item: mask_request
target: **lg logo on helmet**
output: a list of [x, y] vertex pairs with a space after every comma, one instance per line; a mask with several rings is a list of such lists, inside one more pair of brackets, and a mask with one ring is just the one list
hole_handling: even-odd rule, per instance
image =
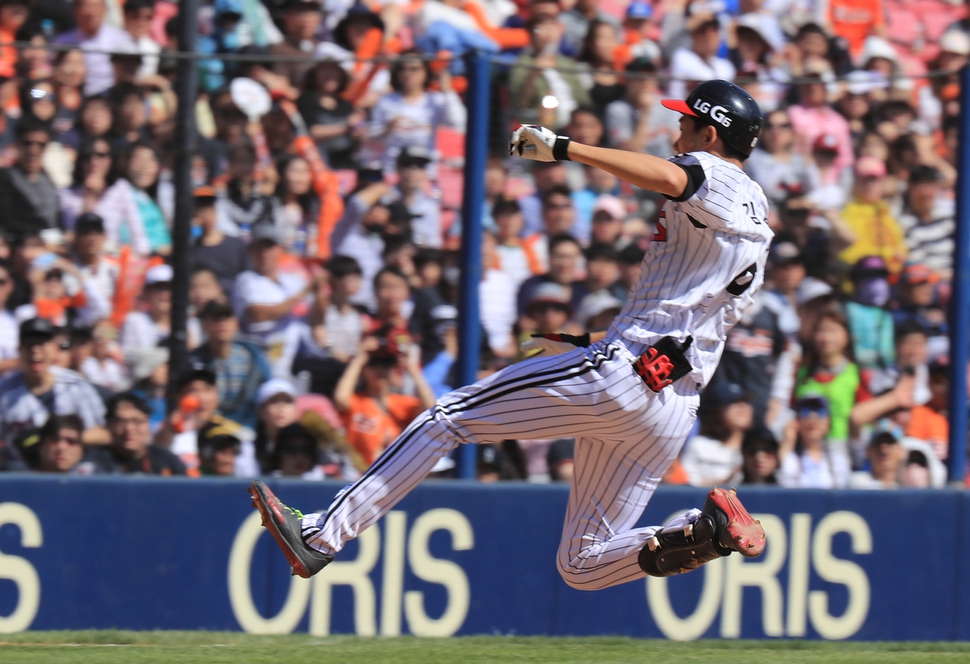
[[713, 120], [725, 127], [730, 127], [732, 119], [726, 115], [727, 111], [725, 107], [719, 105], [713, 106], [708, 102], [699, 99], [694, 102], [694, 110], [704, 114], [708, 114]]

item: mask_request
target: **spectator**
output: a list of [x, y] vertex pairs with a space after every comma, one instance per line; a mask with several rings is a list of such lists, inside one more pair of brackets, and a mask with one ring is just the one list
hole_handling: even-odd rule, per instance
[[766, 196], [774, 207], [782, 205], [787, 197], [793, 192], [804, 193], [811, 191], [815, 184], [812, 179], [810, 163], [805, 155], [794, 151], [795, 141], [792, 124], [787, 110], [776, 110], [766, 114], [761, 140], [744, 165], [745, 172], [762, 186]]
[[777, 473], [779, 466], [779, 444], [769, 429], [756, 427], [746, 432], [742, 444], [742, 467], [744, 484], [753, 484], [778, 485]]
[[129, 474], [146, 474], [168, 476], [186, 474], [186, 467], [172, 452], [152, 443], [150, 423], [149, 422], [150, 408], [144, 400], [130, 392], [115, 395], [107, 405], [108, 430], [111, 437], [110, 446], [102, 456], [112, 465], [114, 472]]
[[610, 144], [618, 148], [647, 153], [665, 158], [673, 155], [672, 142], [679, 132], [677, 125], [677, 115], [664, 108], [660, 103], [662, 94], [657, 76], [659, 72], [655, 61], [647, 58], [637, 58], [626, 66], [624, 97], [611, 102], [605, 109], [605, 118]]
[[710, 384], [703, 395], [699, 434], [689, 438], [679, 459], [689, 479], [689, 483], [694, 486], [707, 486], [736, 483], [741, 476], [742, 457], [741, 450], [744, 434], [752, 425], [754, 412], [746, 397], [743, 386], [734, 383], [723, 381]]
[[[358, 353], [350, 363], [338, 384], [334, 394], [334, 402], [343, 419], [347, 432], [348, 444], [362, 456], [366, 464], [370, 465], [391, 441], [395, 439], [420, 412], [434, 405], [434, 395], [424, 379], [417, 361], [406, 352], [406, 345], [399, 341], [403, 334], [388, 325], [363, 339]], [[403, 369], [414, 383], [419, 395], [415, 397], [390, 392], [392, 374]]]
[[480, 321], [486, 332], [488, 345], [495, 355], [501, 357], [513, 357], [516, 353], [512, 330], [516, 320], [516, 310], [515, 289], [512, 280], [503, 272], [490, 266], [495, 264], [497, 256], [497, 241], [492, 233], [484, 230], [482, 240], [482, 262], [484, 267], [479, 285]]
[[304, 343], [311, 354], [329, 356], [341, 362], [347, 362], [355, 354], [365, 327], [365, 317], [351, 303], [351, 299], [360, 291], [362, 279], [361, 267], [352, 257], [338, 255], [329, 260], [326, 266], [328, 279], [320, 279], [309, 311], [304, 320], [308, 329], [304, 335]]
[[277, 228], [264, 224], [256, 227], [253, 232], [253, 240], [249, 248], [249, 256], [253, 269], [241, 273], [235, 283], [233, 297], [233, 308], [244, 332], [257, 338], [266, 345], [268, 358], [274, 376], [285, 377], [290, 376], [290, 367], [296, 348], [296, 339], [289, 330], [296, 320], [295, 310], [313, 290], [313, 284], [296, 274], [281, 272], [279, 265], [283, 253]]
[[676, 49], [670, 57], [670, 71], [671, 81], [668, 92], [670, 96], [676, 99], [686, 98], [688, 90], [696, 83], [714, 79], [733, 80], [736, 74], [735, 68], [730, 61], [718, 56], [721, 42], [720, 21], [715, 14], [702, 10], [691, 14], [687, 19], [686, 27], [690, 35], [690, 46]]
[[225, 235], [219, 227], [215, 192], [213, 188], [207, 186], [194, 189], [195, 217], [193, 221], [195, 226], [201, 230], [191, 249], [191, 262], [193, 271], [202, 268], [210, 270], [217, 277], [220, 288], [225, 292], [232, 292], [237, 277], [250, 268], [246, 245], [242, 239]]
[[828, 435], [830, 430], [829, 403], [825, 396], [808, 393], [804, 393], [795, 403], [796, 421], [788, 427], [780, 453], [781, 464], [778, 476], [779, 483], [785, 487], [808, 488], [843, 488], [848, 484], [851, 467], [846, 440], [831, 440]]
[[644, 250], [635, 243], [630, 243], [621, 249], [619, 253], [619, 259], [621, 267], [620, 281], [625, 291], [624, 297], [621, 299], [626, 300], [626, 293], [638, 282], [644, 255]]
[[397, 157], [396, 164], [399, 177], [397, 186], [400, 199], [411, 213], [412, 237], [415, 244], [419, 246], [438, 248], [442, 247], [442, 228], [440, 214], [441, 209], [440, 202], [428, 195], [427, 191], [429, 180], [427, 169], [432, 160], [430, 154], [421, 146], [404, 146]]
[[525, 312], [525, 308], [535, 290], [542, 284], [548, 282], [553, 282], [567, 288], [569, 294], [570, 309], [573, 304], [578, 304], [579, 298], [574, 297], [572, 290], [572, 285], [581, 273], [580, 264], [582, 252], [578, 242], [571, 235], [554, 235], [549, 238], [549, 269], [547, 273], [529, 278], [520, 286], [517, 297], [517, 309], [520, 316]]
[[19, 328], [16, 319], [6, 307], [7, 302], [12, 294], [14, 285], [12, 270], [9, 261], [0, 259], [0, 379], [8, 373], [16, 370], [19, 366]]
[[279, 234], [279, 242], [285, 251], [298, 255], [305, 255], [312, 238], [310, 234], [316, 230], [316, 221], [320, 213], [321, 200], [314, 188], [311, 168], [306, 159], [297, 155], [286, 155], [278, 162], [277, 167], [280, 177], [272, 203], [275, 224]]
[[282, 4], [281, 24], [283, 40], [269, 47], [269, 53], [276, 55], [295, 56], [304, 56], [304, 61], [277, 62], [274, 66], [274, 72], [286, 78], [291, 85], [298, 88], [302, 85], [308, 72], [313, 66], [312, 61], [308, 56], [314, 52], [317, 40], [317, 35], [322, 19], [320, 3], [311, 0], [288, 0]]
[[817, 317], [811, 329], [810, 338], [796, 376], [795, 397], [800, 398], [808, 394], [821, 395], [827, 399], [830, 422], [829, 435], [831, 440], [844, 441], [849, 440], [849, 423], [851, 411], [856, 401], [865, 398], [866, 394], [858, 367], [853, 360], [850, 331], [845, 315], [840, 307], [832, 307], [822, 311]]
[[[591, 79], [590, 98], [595, 107], [600, 109], [623, 96], [623, 87], [617, 72], [617, 58], [623, 51], [618, 52], [620, 31], [615, 19], [603, 17], [590, 20], [586, 30], [576, 43], [574, 51], [579, 53], [577, 61], [588, 68], [588, 75]], [[599, 145], [600, 141], [590, 142], [572, 134], [566, 134], [575, 140], [592, 145]], [[563, 14], [563, 18], [570, 16], [576, 10], [572, 10]], [[569, 38], [568, 22], [566, 38]]]
[[383, 264], [380, 258], [384, 250], [384, 237], [391, 222], [391, 209], [380, 200], [392, 191], [383, 181], [366, 183], [350, 196], [344, 214], [331, 235], [331, 244], [337, 254], [349, 256], [357, 261], [362, 271], [361, 289], [351, 302], [370, 308], [374, 306], [373, 280]]
[[606, 244], [593, 244], [585, 250], [586, 276], [584, 280], [575, 282], [572, 286], [573, 291], [572, 296], [573, 301], [581, 301], [584, 297], [601, 292], [605, 292], [618, 299], [625, 294], [619, 283], [620, 271], [618, 253], [613, 246]]
[[0, 440], [12, 441], [29, 428], [42, 426], [51, 415], [78, 415], [84, 424], [83, 442], [91, 444], [103, 444], [109, 440], [104, 425], [104, 405], [93, 386], [73, 371], [53, 365], [57, 351], [54, 343], [55, 329], [46, 319], [34, 318], [22, 323], [19, 330], [20, 348], [20, 370], [9, 373], [0, 381]]
[[371, 148], [370, 153], [382, 162], [384, 171], [391, 172], [398, 154], [405, 145], [423, 147], [429, 154], [433, 154], [436, 147], [434, 127], [447, 126], [464, 133], [466, 121], [466, 111], [457, 94], [451, 89], [450, 76], [444, 69], [439, 77], [440, 92], [429, 90], [432, 80], [429, 64], [418, 57], [416, 52], [404, 52], [391, 68], [391, 85], [393, 92], [382, 97], [373, 108], [368, 131]]
[[366, 117], [365, 113], [343, 97], [350, 82], [350, 76], [339, 62], [332, 60], [324, 60], [317, 63], [306, 75], [306, 81], [298, 103], [299, 110], [321, 152], [331, 169], [355, 169], [357, 165], [355, 150], [363, 137], [362, 132]]
[[95, 324], [94, 329], [80, 328], [72, 331], [71, 340], [72, 352], [78, 343], [83, 343], [91, 348], [82, 361], [74, 360], [71, 365], [95, 386], [103, 388], [110, 394], [127, 388], [129, 384], [120, 349], [117, 342], [117, 330], [109, 321], [104, 319]]
[[108, 141], [102, 138], [95, 138], [82, 145], [75, 167], [72, 186], [59, 192], [58, 197], [63, 222], [66, 230], [73, 230], [77, 217], [86, 212], [95, 212], [103, 219], [109, 250], [115, 251], [122, 246], [131, 246], [134, 252], [143, 255], [150, 254], [151, 244], [146, 233], [138, 207], [129, 184], [113, 178], [114, 159]]
[[861, 258], [854, 266], [851, 273], [853, 285], [853, 301], [847, 302], [845, 308], [853, 343], [853, 354], [862, 369], [884, 369], [894, 364], [894, 329], [892, 315], [885, 309], [890, 297], [889, 273], [882, 258], [878, 256], [869, 256]]
[[616, 18], [603, 10], [600, 6], [600, 0], [579, 0], [568, 10], [559, 15], [559, 21], [564, 27], [564, 33], [562, 39], [563, 45], [571, 52], [575, 53], [580, 52], [585, 42], [590, 42], [589, 35], [595, 32], [597, 25], [608, 25], [618, 34], [620, 26]]
[[258, 423], [255, 432], [255, 452], [262, 474], [269, 474], [278, 467], [278, 437], [281, 430], [297, 422], [296, 391], [292, 384], [285, 380], [274, 378], [261, 385], [257, 394]]
[[129, 35], [118, 28], [105, 24], [107, 5], [105, 0], [74, 0], [74, 16], [77, 26], [74, 30], [59, 34], [54, 40], [54, 44], [76, 46], [85, 52], [85, 64], [86, 72], [84, 88], [84, 95], [90, 95], [101, 93], [114, 85], [114, 77], [111, 66], [109, 54], [125, 49], [137, 50]]
[[150, 408], [150, 426], [153, 434], [157, 432], [164, 422], [167, 414], [166, 392], [168, 385], [168, 368], [169, 352], [168, 348], [146, 348], [134, 352], [127, 359], [130, 370], [132, 385], [131, 392], [146, 402]]
[[107, 302], [114, 302], [120, 271], [119, 260], [105, 251], [106, 234], [102, 218], [94, 212], [85, 212], [75, 220], [73, 251], [72, 261], [91, 288], [95, 289], [102, 299]]
[[568, 288], [555, 282], [546, 282], [538, 285], [531, 293], [524, 311], [524, 315], [519, 324], [519, 328], [523, 334], [530, 333], [540, 334], [557, 333], [564, 331], [572, 313], [572, 307], [570, 303], [570, 292]]
[[520, 239], [524, 223], [521, 207], [515, 199], [499, 199], [491, 210], [496, 230], [496, 267], [507, 275], [517, 290], [527, 278], [543, 273], [542, 261], [535, 246], [538, 235], [532, 236], [531, 242]]
[[78, 137], [76, 126], [83, 99], [82, 88], [85, 76], [85, 57], [83, 51], [69, 50], [58, 52], [54, 57], [54, 69], [51, 81], [54, 85], [54, 95], [57, 106], [52, 124], [54, 139], [71, 149], [77, 149]]
[[151, 28], [155, 12], [155, 6], [153, 0], [127, 0], [123, 6], [124, 18], [124, 28], [135, 47], [142, 56], [142, 63], [138, 73], [138, 79], [153, 76], [157, 73], [161, 47], [151, 36]]
[[171, 332], [171, 314], [172, 302], [171, 284], [174, 274], [170, 265], [161, 264], [152, 267], [146, 272], [144, 284], [143, 296], [145, 311], [133, 311], [127, 315], [121, 329], [120, 342], [123, 352], [127, 354], [137, 349], [166, 345]]
[[787, 345], [787, 338], [778, 312], [773, 309], [767, 293], [760, 291], [753, 295], [754, 302], [749, 305], [736, 325], [728, 332], [724, 351], [713, 380], [725, 380], [732, 383], [743, 384], [749, 396], [749, 403], [753, 406], [755, 425], [762, 426], [766, 423], [772, 392], [773, 380], [779, 360]]
[[198, 433], [199, 469], [202, 476], [210, 476], [233, 477], [235, 473], [236, 460], [240, 453], [241, 447], [241, 441], [223, 426], [210, 423], [201, 428]]
[[827, 65], [821, 65], [816, 61], [811, 61], [803, 76], [807, 80], [797, 87], [799, 103], [789, 106], [788, 113], [796, 140], [795, 148], [797, 152], [807, 155], [818, 138], [823, 135], [831, 135], [835, 137], [838, 147], [838, 156], [834, 165], [840, 169], [853, 166], [854, 159], [848, 122], [827, 104], [827, 85], [831, 80], [831, 72], [826, 69]]
[[904, 267], [897, 283], [898, 299], [892, 306], [893, 318], [897, 326], [909, 323], [913, 323], [922, 328], [928, 338], [928, 356], [936, 357], [948, 354], [949, 348], [948, 329], [946, 315], [937, 297], [936, 292], [940, 278], [923, 264], [909, 264]]
[[360, 462], [359, 458], [340, 436], [329, 435], [321, 436], [311, 428], [298, 421], [285, 427], [279, 432], [277, 449], [278, 469], [273, 471], [273, 476], [294, 477], [311, 480], [320, 480], [329, 478], [349, 480], [356, 479], [360, 474], [355, 464]]
[[43, 472], [82, 476], [106, 472], [106, 468], [88, 455], [82, 439], [85, 424], [75, 415], [56, 415], [49, 418], [39, 433], [38, 451], [39, 463], [37, 470]]
[[271, 377], [269, 365], [263, 352], [256, 344], [238, 338], [239, 325], [229, 304], [210, 301], [199, 314], [207, 341], [193, 352], [190, 357], [192, 362], [207, 369], [216, 375], [216, 383], [219, 394], [219, 414], [246, 427], [256, 428], [256, 403], [259, 387]]
[[8, 233], [15, 237], [30, 233], [38, 233], [58, 226], [57, 207], [57, 190], [42, 166], [43, 154], [51, 138], [50, 129], [38, 120], [26, 119], [18, 126], [17, 133], [18, 158], [12, 166], [0, 170], [0, 196], [4, 202], [0, 217], [0, 226]]
[[882, 3], [869, 0], [831, 0], [827, 6], [826, 22], [832, 26], [833, 33], [847, 41], [851, 52], [855, 56], [859, 56], [867, 39], [871, 35], [882, 37], [887, 36], [887, 26]]
[[939, 170], [931, 166], [918, 166], [910, 171], [906, 199], [906, 205], [899, 219], [899, 223], [905, 234], [905, 241], [910, 261], [925, 265], [945, 281], [949, 281], [952, 274], [953, 250], [953, 238], [955, 231], [955, 213], [952, 200], [945, 199], [942, 195], [943, 178]]
[[216, 374], [203, 367], [193, 367], [183, 372], [176, 380], [176, 386], [179, 409], [173, 412], [155, 437], [156, 444], [165, 446], [185, 464], [189, 475], [197, 477], [200, 473], [200, 433], [208, 431], [210, 427], [217, 427], [224, 433], [235, 437], [241, 441], [240, 452], [235, 463], [235, 473], [237, 477], [251, 477], [259, 474], [255, 454], [253, 431], [219, 414], [221, 406]]
[[860, 470], [855, 472], [850, 476], [849, 487], [856, 489], [893, 489], [899, 487], [899, 471], [904, 458], [905, 451], [895, 436], [889, 432], [882, 431], [873, 434], [867, 446], [867, 455], [870, 466], [869, 470]]
[[606, 332], [623, 307], [623, 302], [605, 290], [599, 290], [586, 295], [581, 301], [579, 309], [574, 318], [575, 322], [583, 329], [592, 332]]
[[541, 122], [555, 126], [563, 126], [569, 122], [570, 115], [576, 107], [590, 105], [589, 91], [577, 73], [577, 62], [559, 53], [559, 46], [563, 36], [563, 27], [556, 17], [549, 15], [533, 15], [528, 25], [531, 37], [529, 54], [520, 56], [510, 74], [509, 91], [527, 118], [539, 118]]
[[299, 423], [294, 423], [285, 427], [279, 432], [276, 450], [279, 468], [273, 471], [273, 476], [296, 478], [308, 480], [321, 480], [327, 478], [318, 462], [318, 448], [317, 443], [309, 432]]
[[128, 183], [131, 189], [131, 194], [140, 216], [140, 222], [147, 237], [151, 253], [163, 255], [168, 255], [171, 250], [171, 237], [162, 210], [159, 205], [159, 181], [160, 167], [158, 155], [154, 147], [144, 142], [136, 142], [128, 148], [125, 178], [121, 181]]
[[884, 199], [886, 182], [886, 168], [884, 163], [876, 158], [867, 156], [860, 158], [855, 167], [856, 181], [853, 199], [842, 211], [842, 218], [855, 237], [855, 241], [839, 253], [839, 260], [851, 266], [864, 256], [882, 256], [891, 275], [896, 275], [901, 271], [906, 260], [907, 250], [902, 231]]
[[[623, 222], [626, 217], [626, 210], [622, 201], [615, 196], [604, 194], [597, 198], [592, 210], [592, 226], [590, 242], [592, 246], [598, 245], [614, 247], [619, 250], [622, 243], [621, 236], [623, 229]], [[616, 295], [625, 297], [625, 293]]]
[[[253, 145], [247, 141], [239, 141], [227, 148], [227, 173], [228, 181], [224, 190], [216, 194], [216, 210], [217, 228], [228, 236], [239, 237], [245, 241], [249, 241], [252, 228], [259, 223], [272, 223], [273, 219], [271, 199], [276, 184], [275, 179], [277, 175], [274, 167], [268, 164], [257, 169], [257, 157]], [[199, 187], [204, 191], [206, 187]]]

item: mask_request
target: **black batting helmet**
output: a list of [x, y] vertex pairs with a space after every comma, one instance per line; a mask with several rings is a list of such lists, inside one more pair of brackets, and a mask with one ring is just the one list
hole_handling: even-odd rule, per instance
[[685, 100], [662, 99], [663, 106], [674, 111], [697, 118], [715, 128], [718, 134], [726, 144], [748, 156], [757, 143], [760, 136], [763, 120], [761, 111], [756, 101], [740, 87], [730, 82], [722, 80], [712, 80], [697, 85]]

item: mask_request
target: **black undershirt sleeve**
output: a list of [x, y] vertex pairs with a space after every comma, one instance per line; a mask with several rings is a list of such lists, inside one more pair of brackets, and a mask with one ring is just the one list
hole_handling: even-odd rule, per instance
[[674, 202], [682, 202], [688, 200], [702, 185], [706, 178], [703, 168], [700, 164], [694, 164], [685, 165], [681, 164], [674, 164], [684, 170], [688, 179], [686, 187], [680, 196], [675, 197], [664, 194], [665, 197]]

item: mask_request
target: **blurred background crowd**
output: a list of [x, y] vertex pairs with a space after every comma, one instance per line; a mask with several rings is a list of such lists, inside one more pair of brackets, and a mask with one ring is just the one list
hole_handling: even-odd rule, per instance
[[[506, 158], [506, 136], [520, 122], [538, 122], [582, 142], [671, 157], [679, 115], [660, 106], [662, 96], [683, 97], [698, 80], [735, 79], [760, 103], [765, 115], [763, 138], [744, 168], [768, 195], [774, 232], [766, 286], [728, 339], [724, 358], [702, 401], [697, 426], [665, 481], [701, 485], [746, 482], [829, 489], [942, 486], [947, 453], [948, 299], [952, 268], [960, 69], [970, 60], [968, 7], [954, 0], [373, 0], [214, 0], [199, 12], [197, 127], [189, 327], [190, 369], [169, 377], [173, 187], [177, 3], [161, 0], [0, 0], [0, 468], [18, 471], [356, 478], [419, 412], [456, 384], [459, 257], [467, 52], [491, 53], [490, 154], [485, 173], [480, 377], [520, 360], [518, 344], [532, 333], [604, 331], [623, 305], [654, 231], [662, 200], [574, 162], [532, 163]], [[478, 449], [479, 480], [569, 481], [574, 440], [506, 440]], [[454, 461], [445, 459], [434, 476], [454, 476]], [[170, 381], [178, 396], [166, 404]]]

